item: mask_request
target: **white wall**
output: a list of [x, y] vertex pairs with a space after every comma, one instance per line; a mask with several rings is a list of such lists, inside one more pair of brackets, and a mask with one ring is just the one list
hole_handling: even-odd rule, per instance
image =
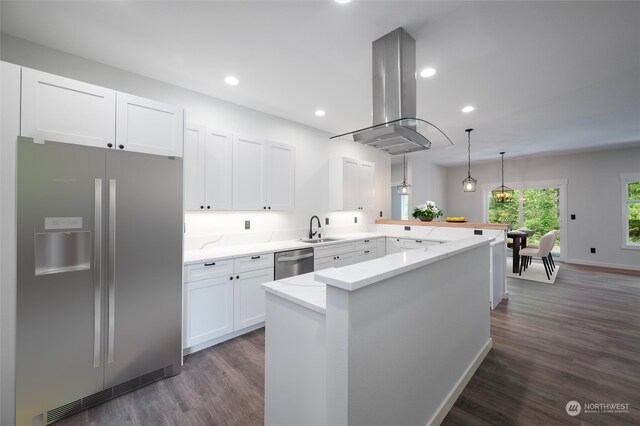
[[[447, 213], [446, 205], [445, 188], [446, 172], [445, 168], [422, 159], [407, 157], [407, 181], [412, 187], [412, 192], [409, 196], [409, 219], [411, 219], [411, 214], [416, 205], [425, 203], [428, 200], [434, 201], [442, 209], [445, 216], [453, 216]], [[401, 162], [392, 164], [391, 169], [391, 184], [395, 186], [399, 185], [403, 179], [403, 164]]]
[[447, 211], [445, 195], [445, 190], [446, 172], [444, 167], [429, 162], [424, 160], [411, 158], [409, 164], [411, 173], [412, 195], [410, 201], [410, 214], [413, 210], [413, 207], [418, 204], [422, 204], [428, 200], [434, 201], [439, 208], [443, 210], [444, 216], [454, 216]]
[[[576, 214], [576, 220], [568, 220], [566, 225], [567, 261], [604, 266], [636, 269], [640, 270], [640, 250], [621, 249], [622, 239], [622, 197], [620, 179], [620, 173], [640, 173], [640, 148], [614, 150], [518, 159], [505, 158], [505, 185], [509, 186], [510, 182], [524, 182], [567, 179], [567, 215]], [[468, 217], [471, 222], [481, 222], [483, 218], [483, 193], [480, 186], [488, 184], [492, 187], [500, 186], [500, 161], [493, 163], [472, 164], [472, 174], [478, 181], [478, 190], [474, 193], [463, 193], [460, 182], [466, 175], [466, 166], [447, 168], [445, 190], [447, 197], [446, 204], [451, 215]], [[596, 254], [590, 254], [590, 247], [596, 247]]]
[[[332, 225], [354, 225], [354, 217], [358, 217], [358, 224], [372, 224], [382, 210], [384, 218], [390, 218], [390, 157], [386, 153], [348, 141], [329, 141], [329, 133], [201, 94], [114, 68], [13, 37], [2, 34], [0, 56], [2, 60], [160, 101], [178, 105], [186, 108], [187, 120], [224, 130], [281, 142], [296, 146], [296, 172], [295, 211], [288, 212], [188, 212], [185, 217], [187, 234], [207, 234], [266, 231], [308, 227], [309, 218], [313, 215], [330, 218]], [[368, 212], [329, 212], [328, 159], [344, 156], [375, 162], [375, 210]], [[251, 220], [251, 231], [244, 231], [244, 220]]]

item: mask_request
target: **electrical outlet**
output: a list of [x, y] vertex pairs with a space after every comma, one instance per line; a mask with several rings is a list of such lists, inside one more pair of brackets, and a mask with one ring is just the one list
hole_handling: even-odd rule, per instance
[[474, 230], [474, 235], [483, 235], [483, 230], [479, 230], [478, 229]]
[[325, 225], [329, 225], [330, 220], [329, 220], [328, 216], [326, 219], [325, 217]]
[[410, 231], [411, 229], [411, 227], [409, 226], [404, 226], [404, 230], [406, 231]]
[[381, 210], [379, 213], [379, 217], [383, 218], [381, 217], [383, 217], [383, 213]]
[[357, 223], [357, 217], [354, 217], [354, 223]]
[[593, 255], [594, 254], [596, 253], [596, 248], [591, 248], [590, 251]]
[[245, 226], [244, 224], [245, 230], [251, 229], [250, 228], [250, 220], [245, 220]]
[[571, 214], [571, 220], [576, 220], [576, 215], [575, 214]]

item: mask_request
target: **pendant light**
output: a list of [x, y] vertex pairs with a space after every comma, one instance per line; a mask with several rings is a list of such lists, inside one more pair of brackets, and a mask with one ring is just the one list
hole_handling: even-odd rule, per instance
[[411, 185], [406, 182], [406, 153], [404, 153], [403, 156], [403, 182], [399, 185], [397, 187], [398, 194], [403, 195], [407, 195], [411, 194]]
[[504, 185], [504, 156], [505, 152], [500, 152], [502, 159], [502, 177], [501, 186], [493, 190], [492, 194], [495, 201], [502, 203], [509, 201], [513, 198], [513, 190], [505, 186]]
[[462, 181], [463, 188], [464, 192], [475, 192], [476, 188], [477, 180], [472, 177], [470, 173], [470, 136], [472, 129], [468, 129], [464, 130], [468, 133], [468, 174], [467, 178]]

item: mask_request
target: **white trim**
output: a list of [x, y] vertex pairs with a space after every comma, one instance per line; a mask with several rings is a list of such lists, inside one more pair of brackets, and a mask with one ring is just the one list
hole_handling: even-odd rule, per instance
[[622, 220], [622, 238], [621, 249], [640, 250], [640, 243], [630, 243], [628, 238], [629, 234], [628, 208], [629, 204], [633, 204], [640, 203], [640, 200], [636, 200], [630, 201], [628, 198], [628, 183], [633, 182], [640, 182], [640, 173], [620, 173], [621, 189], [621, 198], [622, 202], [621, 206]]
[[459, 379], [454, 387], [447, 396], [427, 423], [428, 426], [440, 425], [445, 418], [468, 383], [492, 347], [492, 340], [490, 337], [464, 373]]
[[569, 259], [564, 262], [568, 264], [573, 264], [591, 266], [595, 266], [608, 268], [628, 270], [636, 271], [640, 271], [640, 265], [631, 265], [610, 263], [606, 262], [590, 261], [586, 261], [574, 259]]

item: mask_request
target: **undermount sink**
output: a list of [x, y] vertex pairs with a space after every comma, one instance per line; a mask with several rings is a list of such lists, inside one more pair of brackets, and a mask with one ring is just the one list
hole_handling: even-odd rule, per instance
[[301, 240], [302, 242], [315, 244], [317, 243], [321, 243], [334, 241], [338, 241], [341, 239], [335, 238], [319, 238], [317, 239], [305, 239]]

